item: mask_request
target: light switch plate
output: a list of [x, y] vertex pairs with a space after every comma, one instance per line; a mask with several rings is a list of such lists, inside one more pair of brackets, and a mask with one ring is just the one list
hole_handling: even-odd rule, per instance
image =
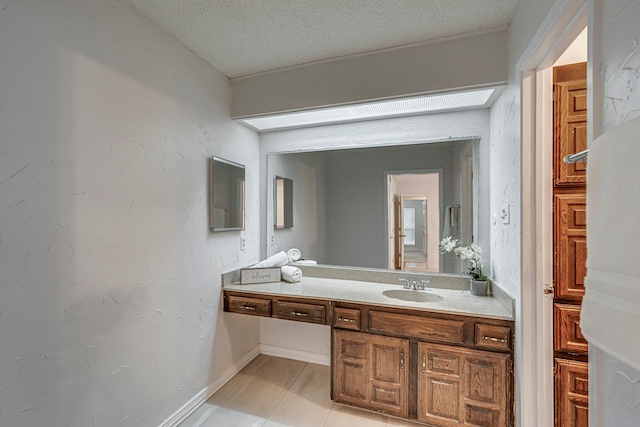
[[509, 224], [510, 222], [510, 208], [508, 204], [506, 204], [502, 206], [502, 207], [499, 215], [501, 219], [503, 224]]

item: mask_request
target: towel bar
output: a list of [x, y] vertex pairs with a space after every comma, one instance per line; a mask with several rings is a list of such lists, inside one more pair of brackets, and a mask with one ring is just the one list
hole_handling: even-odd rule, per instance
[[589, 149], [574, 154], [568, 155], [563, 158], [563, 161], [567, 164], [572, 164], [578, 162], [583, 162], [587, 160]]

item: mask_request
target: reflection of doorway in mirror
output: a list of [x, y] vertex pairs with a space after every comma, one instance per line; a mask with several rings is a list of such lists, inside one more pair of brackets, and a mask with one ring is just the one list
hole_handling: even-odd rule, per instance
[[395, 269], [434, 272], [440, 271], [440, 263], [438, 247], [439, 239], [440, 211], [440, 172], [408, 172], [388, 175], [387, 195], [389, 250], [389, 263], [388, 268]]

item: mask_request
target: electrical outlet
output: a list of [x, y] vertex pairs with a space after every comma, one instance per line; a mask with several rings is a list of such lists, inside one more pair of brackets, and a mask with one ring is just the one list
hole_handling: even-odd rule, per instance
[[500, 217], [502, 221], [503, 224], [509, 224], [510, 222], [510, 209], [508, 204], [506, 204], [502, 206], [500, 213]]
[[245, 251], [246, 249], [246, 240], [245, 238], [241, 236], [240, 243], [240, 249], [241, 251]]

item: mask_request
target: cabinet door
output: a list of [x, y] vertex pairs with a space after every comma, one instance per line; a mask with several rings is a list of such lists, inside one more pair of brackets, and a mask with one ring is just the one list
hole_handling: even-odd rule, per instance
[[508, 426], [511, 416], [509, 411], [511, 399], [509, 376], [511, 361], [511, 355], [425, 343], [418, 343], [419, 360], [418, 393], [418, 420], [432, 425], [445, 427], [464, 425], [502, 427]]
[[587, 149], [587, 81], [586, 77], [587, 71], [586, 63], [580, 63], [554, 68], [554, 90], [555, 94], [554, 111], [554, 186], [565, 186], [586, 185], [586, 162], [567, 164], [562, 160], [566, 155], [573, 154]]
[[555, 425], [558, 427], [588, 427], [588, 363], [561, 359], [555, 359], [556, 381], [556, 420]]
[[409, 345], [409, 340], [334, 329], [333, 334], [333, 399], [338, 402], [347, 403], [396, 416], [408, 417], [408, 368], [407, 364]]
[[581, 301], [584, 291], [584, 278], [586, 274], [586, 259], [587, 255], [586, 240], [586, 195], [583, 190], [575, 194], [558, 194], [554, 195], [555, 215], [554, 224], [556, 260], [554, 272], [555, 298], [577, 301]]

